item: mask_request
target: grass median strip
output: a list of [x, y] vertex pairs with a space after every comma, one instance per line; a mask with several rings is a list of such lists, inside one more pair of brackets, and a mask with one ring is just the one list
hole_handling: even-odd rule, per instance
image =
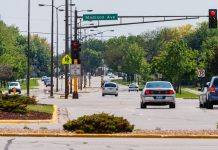
[[181, 94], [177, 93], [176, 94], [176, 98], [180, 98], [191, 99], [197, 99], [200, 97], [198, 95], [185, 91], [182, 90]]
[[28, 105], [27, 108], [28, 110], [33, 111], [39, 112], [43, 112], [51, 114], [53, 113], [54, 109], [53, 105], [41, 105], [37, 104], [39, 105]]

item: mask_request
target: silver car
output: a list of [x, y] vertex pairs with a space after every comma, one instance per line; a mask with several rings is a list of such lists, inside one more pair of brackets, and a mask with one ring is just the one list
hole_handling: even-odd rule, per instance
[[175, 92], [171, 83], [166, 81], [150, 81], [152, 82], [147, 82], [141, 94], [141, 108], [146, 108], [148, 104], [149, 105], [169, 105], [169, 108], [175, 108], [175, 96], [176, 98]]
[[102, 88], [102, 96], [109, 95], [113, 95], [118, 96], [118, 85], [114, 82], [105, 82]]
[[139, 88], [137, 84], [133, 83], [129, 85], [129, 90], [128, 88], [129, 93], [131, 91], [137, 91], [138, 93], [139, 89]]

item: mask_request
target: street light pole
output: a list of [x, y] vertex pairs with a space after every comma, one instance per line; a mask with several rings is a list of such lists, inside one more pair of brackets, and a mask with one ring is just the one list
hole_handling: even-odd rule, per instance
[[29, 92], [30, 78], [30, 0], [28, 0], [28, 46], [27, 61], [27, 96], [29, 96]]
[[[68, 35], [69, 37], [68, 32], [68, 0], [65, 0], [65, 54], [69, 54], [69, 50]], [[69, 69], [68, 65], [65, 65], [65, 99], [68, 99], [69, 90], [68, 81], [68, 75]]]
[[52, 0], [52, 14], [51, 29], [51, 84], [50, 97], [53, 97], [53, 70], [54, 72], [53, 67], [53, 38], [54, 26], [53, 28], [54, 20], [54, 16], [53, 18], [54, 14], [54, 0]]
[[58, 76], [59, 78], [58, 66], [59, 62], [58, 64], [58, 8], [56, 8], [56, 16], [57, 26], [56, 24], [57, 28], [57, 29], [56, 33], [57, 31], [56, 35], [57, 33], [56, 40], [56, 44], [57, 42], [56, 47], [56, 92], [58, 92]]
[[[72, 40], [72, 7], [70, 7], [70, 44], [71, 42]], [[70, 93], [72, 93], [72, 75], [70, 74], [71, 75], [70, 80]], [[71, 43], [70, 45], [70, 50], [73, 50], [72, 49], [72, 45]], [[72, 0], [70, 0], [70, 5], [72, 5]], [[73, 52], [71, 51], [70, 52], [71, 56], [73, 55], [71, 53]], [[71, 70], [70, 71], [71, 73]]]

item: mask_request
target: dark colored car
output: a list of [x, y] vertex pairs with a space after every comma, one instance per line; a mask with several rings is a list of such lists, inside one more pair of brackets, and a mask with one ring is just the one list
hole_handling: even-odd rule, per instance
[[199, 97], [199, 106], [200, 108], [204, 108], [213, 109], [213, 105], [218, 105], [218, 76], [214, 76], [213, 78], [212, 76], [211, 82], [207, 82], [207, 83], [202, 90], [202, 94]]

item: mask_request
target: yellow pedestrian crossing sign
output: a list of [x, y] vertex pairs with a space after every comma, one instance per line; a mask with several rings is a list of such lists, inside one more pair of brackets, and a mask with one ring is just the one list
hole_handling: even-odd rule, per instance
[[72, 64], [72, 60], [70, 56], [67, 54], [62, 58], [62, 64]]

